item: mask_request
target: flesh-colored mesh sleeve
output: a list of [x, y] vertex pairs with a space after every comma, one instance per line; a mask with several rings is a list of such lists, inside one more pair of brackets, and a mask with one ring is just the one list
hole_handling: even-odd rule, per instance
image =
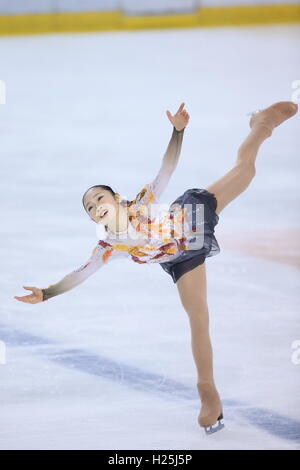
[[43, 300], [47, 300], [52, 297], [59, 295], [70, 290], [74, 288], [80, 284], [84, 281], [112, 258], [112, 250], [103, 248], [103, 246], [97, 245], [94, 249], [89, 259], [81, 266], [67, 275], [57, 283], [52, 285], [49, 285], [48, 288], [42, 289], [43, 295]]
[[184, 131], [184, 129], [178, 132], [174, 126], [173, 131], [159, 171], [153, 181], [142, 188], [137, 195], [133, 203], [145, 205], [152, 203], [158, 202], [170, 179], [177, 165], [181, 151]]
[[173, 131], [166, 151], [164, 155], [161, 167], [157, 175], [151, 184], [153, 190], [155, 195], [156, 199], [159, 199], [166, 187], [174, 170], [175, 170], [178, 163], [181, 151], [184, 132], [184, 129], [178, 132], [174, 126]]

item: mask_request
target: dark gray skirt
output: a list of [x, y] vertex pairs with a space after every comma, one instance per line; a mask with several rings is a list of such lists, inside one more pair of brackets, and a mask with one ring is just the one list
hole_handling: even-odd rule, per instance
[[187, 190], [171, 204], [170, 209], [174, 204], [178, 204], [182, 207], [186, 204], [191, 204], [193, 217], [192, 222], [192, 227], [197, 229], [196, 204], [204, 204], [204, 219], [200, 228], [204, 231], [203, 245], [201, 249], [196, 249], [183, 251], [176, 259], [168, 262], [159, 263], [162, 268], [172, 277], [174, 284], [185, 273], [191, 270], [197, 266], [204, 263], [206, 257], [214, 256], [220, 252], [220, 248], [214, 234], [214, 229], [219, 220], [219, 215], [215, 212], [217, 205], [217, 201], [214, 194], [204, 189], [197, 188], [193, 188]]

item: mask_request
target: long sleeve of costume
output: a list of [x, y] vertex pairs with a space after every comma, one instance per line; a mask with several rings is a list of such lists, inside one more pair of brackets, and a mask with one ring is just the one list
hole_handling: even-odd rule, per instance
[[178, 132], [174, 126], [173, 128], [173, 132], [166, 151], [164, 155], [161, 167], [157, 175], [151, 184], [152, 188], [157, 200], [158, 200], [165, 189], [177, 165], [181, 151], [184, 132], [184, 129]]
[[42, 289], [43, 295], [43, 300], [47, 300], [52, 297], [63, 293], [75, 287], [81, 283], [94, 273], [107, 262], [111, 257], [111, 251], [106, 249], [102, 246], [98, 244], [94, 249], [90, 257], [87, 262], [77, 269], [67, 275], [61, 280], [57, 283], [48, 287], [49, 288]]
[[140, 205], [146, 205], [153, 203], [159, 202], [160, 197], [167, 185], [177, 165], [181, 151], [184, 131], [185, 128], [178, 132], [174, 126], [173, 128], [173, 132], [163, 159], [159, 172], [151, 183], [146, 184], [138, 193], [135, 198], [131, 203], [132, 207], [136, 209]]

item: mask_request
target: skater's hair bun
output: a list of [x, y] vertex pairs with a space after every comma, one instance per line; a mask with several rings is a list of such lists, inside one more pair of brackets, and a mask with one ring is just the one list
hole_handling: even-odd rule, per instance
[[[95, 188], [101, 188], [105, 190], [110, 191], [113, 196], [115, 196], [116, 192], [114, 192], [112, 188], [110, 186], [104, 185], [94, 185], [86, 190], [82, 198], [82, 203], [85, 210], [88, 213], [84, 204], [84, 200], [85, 196], [90, 189]], [[122, 200], [120, 204], [123, 206], [127, 206], [131, 204], [131, 201], [126, 200]], [[107, 231], [107, 225], [105, 225], [105, 231]]]

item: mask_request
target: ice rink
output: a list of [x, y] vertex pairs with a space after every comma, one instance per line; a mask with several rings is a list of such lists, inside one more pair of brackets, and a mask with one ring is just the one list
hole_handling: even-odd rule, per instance
[[96, 227], [87, 217], [80, 202], [84, 191], [94, 184], [107, 184], [128, 200], [156, 176], [173, 129], [165, 111], [175, 112], [183, 101], [191, 118], [185, 133], [180, 161], [161, 200], [169, 204], [187, 188], [204, 188], [233, 167], [238, 147], [249, 132], [248, 113], [281, 100], [300, 99], [300, 81], [300, 28], [299, 24], [232, 28], [182, 29], [0, 38], [1, 78], [6, 84], [6, 104], [1, 106], [1, 299], [0, 340], [6, 344], [6, 364], [0, 364], [0, 449], [300, 449], [300, 352], [299, 288], [300, 284], [300, 189], [299, 132], [300, 114], [282, 124], [261, 147], [256, 164], [257, 173], [249, 188], [222, 211], [215, 233], [222, 252], [206, 260], [211, 335], [214, 351], [215, 380], [223, 402], [225, 430], [207, 437], [196, 421], [201, 406], [196, 387], [196, 370], [192, 356], [189, 322], [172, 279], [159, 265], [142, 265], [128, 261], [107, 265], [76, 289], [36, 305], [21, 303], [12, 297], [30, 293], [21, 286], [47, 287], [85, 263], [97, 242]]

